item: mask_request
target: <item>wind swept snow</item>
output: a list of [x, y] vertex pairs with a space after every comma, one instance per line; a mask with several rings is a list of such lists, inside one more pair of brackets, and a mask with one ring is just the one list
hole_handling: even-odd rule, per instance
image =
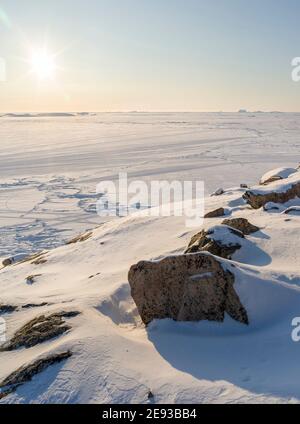
[[[299, 213], [282, 214], [282, 210], [251, 209], [242, 197], [246, 189], [240, 188], [240, 183], [255, 184], [267, 170], [284, 166], [294, 168], [299, 154], [300, 114], [140, 114], [103, 114], [66, 117], [0, 117], [0, 134], [1, 200], [1, 257], [29, 254], [47, 248], [41, 257], [16, 262], [0, 270], [1, 297], [0, 304], [13, 307], [0, 312], [6, 321], [8, 343], [25, 324], [38, 317], [78, 311], [78, 315], [70, 320], [69, 329], [62, 334], [33, 346], [0, 353], [0, 383], [17, 370], [70, 351], [64, 361], [53, 364], [20, 385], [11, 393], [1, 399], [0, 403], [195, 403], [300, 402], [300, 344], [292, 340], [292, 319], [300, 315]], [[142, 211], [128, 217], [103, 220], [95, 214], [95, 186], [102, 178], [116, 180], [119, 170], [128, 171], [130, 179], [205, 180], [207, 196], [205, 206], [207, 212], [223, 206], [232, 218], [245, 218], [260, 229], [242, 240], [242, 248], [233, 254], [232, 260], [223, 259], [224, 265], [235, 277], [234, 287], [249, 316], [249, 327], [239, 323], [226, 316], [224, 323], [203, 321], [196, 323], [156, 320], [146, 328], [142, 323], [130, 293], [127, 277], [130, 266], [142, 260], [154, 260], [184, 252], [192, 236], [203, 229], [220, 228], [225, 217], [205, 219], [203, 228], [190, 229], [185, 226], [185, 217], [162, 217], [148, 216]], [[78, 243], [68, 244], [64, 242], [91, 229], [91, 234]], [[208, 196], [221, 185], [226, 191], [220, 196]], [[33, 285], [25, 283], [30, 276], [35, 276]], [[293, 206], [290, 201], [282, 209]], [[271, 190], [272, 184], [261, 189]]]
[[146, 182], [153, 180], [181, 181], [204, 180], [207, 195], [222, 187], [231, 187], [244, 183], [250, 185], [256, 183], [259, 176], [273, 168], [285, 166], [293, 168], [299, 151], [298, 135], [300, 130], [299, 114], [258, 113], [254, 114], [202, 113], [118, 113], [74, 114], [32, 114], [28, 117], [12, 114], [0, 117], [0, 220], [1, 230], [0, 257], [57, 247], [74, 236], [104, 222], [96, 214], [95, 202], [100, 197], [96, 193], [96, 185], [103, 180], [117, 181], [119, 172], [127, 172], [129, 180], [142, 180]]

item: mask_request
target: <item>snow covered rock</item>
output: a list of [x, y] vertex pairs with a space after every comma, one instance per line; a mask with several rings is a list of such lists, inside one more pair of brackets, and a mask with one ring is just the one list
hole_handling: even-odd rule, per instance
[[251, 234], [260, 230], [259, 227], [256, 226], [252, 224], [245, 218], [233, 218], [229, 219], [225, 219], [221, 224], [226, 225], [235, 229], [241, 232], [245, 235], [247, 235]]
[[265, 174], [261, 177], [260, 184], [262, 185], [266, 185], [279, 180], [288, 178], [289, 176], [298, 171], [294, 168], [290, 168], [282, 167], [283, 168], [278, 168], [270, 171]]
[[224, 189], [222, 188], [218, 188], [216, 191], [211, 194], [211, 196], [219, 196], [223, 194], [224, 194]]
[[254, 209], [258, 209], [270, 202], [277, 203], [285, 203], [292, 199], [300, 196], [300, 172], [296, 172], [282, 181], [276, 181], [266, 187], [248, 190], [244, 193], [243, 197], [246, 202], [251, 205]]
[[275, 210], [279, 211], [282, 207], [282, 206], [277, 204], [273, 202], [267, 202], [263, 207], [264, 210], [267, 211], [277, 211]]
[[221, 262], [213, 256], [205, 253], [170, 256], [158, 261], [142, 261], [131, 267], [128, 277], [132, 296], [137, 306], [140, 316], [146, 325], [155, 319], [170, 318], [177, 321], [196, 321], [205, 320], [223, 322], [226, 311], [233, 319], [248, 325], [248, 318], [247, 313], [234, 289], [234, 277], [232, 273], [224, 269]]
[[203, 230], [195, 235], [193, 236], [185, 253], [194, 253], [203, 251], [207, 251], [217, 256], [224, 258], [231, 259], [231, 257], [237, 250], [241, 248], [241, 239], [245, 237], [242, 232], [226, 225], [219, 225], [211, 228], [207, 230]]

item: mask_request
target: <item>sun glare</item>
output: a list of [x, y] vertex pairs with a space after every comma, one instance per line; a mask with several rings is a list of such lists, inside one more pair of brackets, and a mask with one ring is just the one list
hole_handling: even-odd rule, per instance
[[31, 71], [41, 80], [50, 79], [54, 78], [56, 67], [55, 63], [54, 56], [50, 55], [46, 50], [41, 49], [33, 52], [31, 58], [30, 62], [31, 64]]

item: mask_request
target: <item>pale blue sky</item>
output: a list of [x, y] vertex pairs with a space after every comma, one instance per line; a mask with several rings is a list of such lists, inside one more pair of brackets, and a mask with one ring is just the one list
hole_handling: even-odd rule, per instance
[[[0, 56], [7, 62], [7, 82], [0, 82], [0, 111], [81, 110], [192, 110], [206, 111], [219, 110], [229, 111], [238, 109], [300, 111], [300, 84], [291, 81], [291, 58], [300, 55], [300, 0], [84, 0], [0, 0]], [[55, 59], [57, 67], [54, 79], [39, 81], [36, 74], [29, 74], [31, 49], [40, 49], [46, 41], [49, 53], [59, 53]]]

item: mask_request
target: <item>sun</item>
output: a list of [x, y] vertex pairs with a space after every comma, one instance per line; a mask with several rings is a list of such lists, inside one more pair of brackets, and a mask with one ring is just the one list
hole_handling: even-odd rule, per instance
[[30, 61], [31, 67], [31, 72], [35, 74], [39, 80], [43, 80], [54, 79], [56, 67], [54, 55], [49, 54], [45, 49], [38, 49], [34, 51], [33, 50]]

